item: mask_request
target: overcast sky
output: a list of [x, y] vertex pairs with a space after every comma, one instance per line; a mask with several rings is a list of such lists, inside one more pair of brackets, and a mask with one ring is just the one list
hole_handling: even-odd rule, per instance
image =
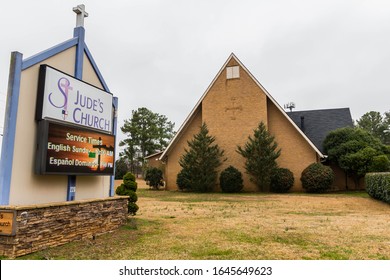
[[[4, 108], [8, 77], [10, 53], [17, 50], [27, 58], [73, 37], [76, 16], [71, 9], [79, 4], [85, 4], [89, 17], [85, 19], [86, 42], [111, 92], [119, 98], [119, 126], [123, 125], [123, 120], [131, 117], [131, 110], [143, 107], [167, 116], [170, 121], [175, 122], [178, 129], [229, 56], [233, 52], [277, 101], [282, 105], [291, 101], [296, 102], [296, 110], [350, 107], [354, 121], [370, 110], [382, 112], [390, 111], [390, 1], [368, 0], [293, 0], [242, 0], [238, 1], [224, 0], [115, 0], [107, 1], [85, 0], [15, 0], [2, 2], [0, 22], [1, 39], [0, 56], [0, 130], [2, 134]], [[119, 129], [119, 140], [124, 139]]]

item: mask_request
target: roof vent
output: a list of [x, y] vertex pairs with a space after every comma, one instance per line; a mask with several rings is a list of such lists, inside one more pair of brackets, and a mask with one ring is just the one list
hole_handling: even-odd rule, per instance
[[226, 67], [226, 78], [229, 79], [239, 78], [240, 77], [239, 72], [239, 66], [233, 66], [229, 67]]

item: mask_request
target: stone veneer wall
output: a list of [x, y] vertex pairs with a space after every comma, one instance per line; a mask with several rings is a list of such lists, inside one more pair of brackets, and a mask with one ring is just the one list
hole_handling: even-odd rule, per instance
[[41, 250], [49, 247], [53, 247], [77, 240], [94, 237], [101, 234], [115, 230], [120, 226], [125, 223], [128, 215], [127, 210], [128, 197], [120, 196], [110, 198], [57, 203], [27, 206], [1, 206], [0, 210], [13, 210], [16, 214], [16, 221], [13, 226], [17, 228], [15, 236], [0, 236], [0, 255], [7, 256], [12, 258]]

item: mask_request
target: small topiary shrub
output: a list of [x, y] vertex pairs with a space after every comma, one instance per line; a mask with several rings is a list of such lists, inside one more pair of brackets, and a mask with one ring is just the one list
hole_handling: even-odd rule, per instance
[[280, 193], [285, 193], [289, 191], [293, 185], [294, 183], [294, 178], [293, 174], [289, 169], [283, 168], [277, 168], [271, 176], [270, 186], [270, 190], [271, 192]]
[[116, 189], [116, 194], [118, 195], [129, 196], [128, 203], [128, 213], [132, 215], [135, 215], [139, 208], [135, 203], [138, 199], [136, 192], [137, 188], [137, 184], [135, 181], [135, 176], [131, 173], [129, 172], [124, 175], [123, 179], [123, 183]]
[[236, 192], [240, 192], [243, 188], [243, 182], [242, 173], [237, 169], [232, 166], [229, 166], [229, 167], [222, 171], [220, 175], [220, 185], [223, 192], [231, 193]]
[[151, 167], [153, 168], [148, 168], [145, 175], [145, 180], [146, 182], [151, 188], [156, 189], [158, 190], [160, 186], [164, 186], [163, 178], [163, 174], [162, 170], [155, 167]]
[[376, 199], [381, 200], [387, 203], [390, 203], [390, 172], [385, 172], [381, 173], [370, 173], [366, 174], [365, 178], [366, 188], [367, 193], [372, 197]]
[[326, 166], [320, 163], [314, 163], [309, 165], [306, 169], [304, 169], [302, 173], [301, 178], [302, 185], [305, 190], [310, 193], [321, 193], [325, 192], [329, 190], [334, 180], [334, 173], [332, 169], [328, 166]]
[[134, 184], [135, 186], [134, 192], [135, 191], [136, 191], [137, 186], [136, 181], [135, 175], [133, 173], [129, 172], [127, 172], [123, 177], [123, 183], [128, 186], [132, 185], [131, 188], [134, 188]]
[[138, 210], [139, 210], [139, 206], [135, 203], [129, 203], [128, 206], [128, 213], [132, 215], [135, 215]]
[[129, 201], [130, 202], [134, 203], [137, 202], [138, 198], [137, 194], [135, 193], [137, 192], [132, 191], [128, 191]]

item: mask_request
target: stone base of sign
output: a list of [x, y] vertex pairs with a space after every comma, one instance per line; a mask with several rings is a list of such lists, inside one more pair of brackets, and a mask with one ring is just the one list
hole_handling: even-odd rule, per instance
[[128, 197], [121, 196], [104, 199], [100, 199], [54, 203], [41, 205], [21, 206], [0, 206], [0, 211], [13, 211], [15, 215], [14, 231], [13, 235], [0, 235], [0, 255], [13, 258], [48, 248], [53, 247], [77, 240], [89, 238], [93, 238], [98, 235], [115, 230], [120, 226], [125, 223], [128, 216], [127, 209]]

